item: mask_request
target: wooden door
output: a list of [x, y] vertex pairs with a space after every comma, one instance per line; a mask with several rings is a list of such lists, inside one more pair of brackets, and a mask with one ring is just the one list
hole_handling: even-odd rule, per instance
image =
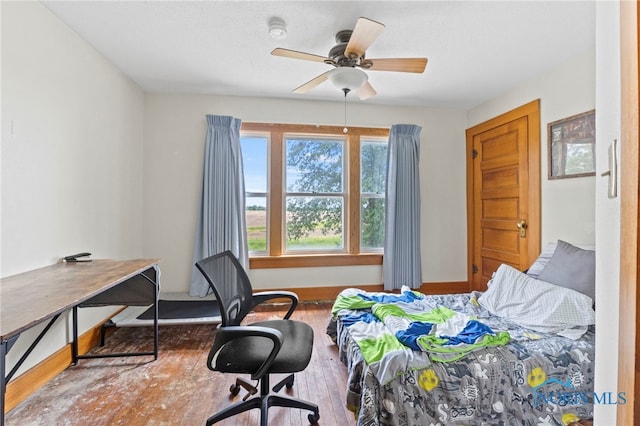
[[521, 270], [527, 269], [540, 252], [540, 138], [539, 101], [535, 101], [467, 130], [468, 209], [469, 247], [469, 281], [471, 290], [484, 290], [493, 272], [503, 263]]

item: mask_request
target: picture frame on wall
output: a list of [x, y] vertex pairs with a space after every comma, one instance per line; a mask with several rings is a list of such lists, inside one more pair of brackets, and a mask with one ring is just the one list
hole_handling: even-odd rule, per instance
[[571, 178], [589, 176], [595, 176], [595, 109], [556, 121], [548, 123], [547, 129], [548, 143], [548, 179], [556, 179]]

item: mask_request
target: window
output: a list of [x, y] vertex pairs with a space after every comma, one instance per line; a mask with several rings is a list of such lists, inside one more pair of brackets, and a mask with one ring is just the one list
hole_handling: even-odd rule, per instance
[[344, 183], [344, 146], [347, 138], [308, 137], [308, 136], [293, 135], [285, 137], [285, 209], [284, 216], [286, 232], [284, 252], [311, 251], [344, 251], [344, 213], [346, 202], [346, 194]]
[[384, 243], [385, 197], [387, 152], [387, 143], [373, 140], [362, 140], [360, 156], [361, 172], [360, 183], [361, 187], [360, 240], [360, 251], [381, 251]]
[[267, 224], [268, 166], [268, 137], [261, 135], [253, 135], [247, 134], [240, 138], [243, 162], [245, 186], [246, 224], [249, 252], [267, 254]]
[[245, 177], [247, 231], [252, 268], [368, 264], [381, 264], [384, 238], [384, 198], [388, 129], [362, 128], [350, 128], [348, 134], [342, 133], [342, 128], [325, 126], [243, 123], [241, 130], [241, 143]]

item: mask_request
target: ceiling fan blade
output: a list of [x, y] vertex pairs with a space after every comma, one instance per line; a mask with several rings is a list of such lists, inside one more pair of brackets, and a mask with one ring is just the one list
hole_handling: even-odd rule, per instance
[[366, 61], [372, 63], [371, 67], [367, 68], [368, 70], [383, 71], [409, 72], [414, 73], [421, 73], [425, 71], [428, 59], [426, 58], [386, 58], [382, 59], [366, 59]]
[[385, 27], [384, 24], [362, 17], [360, 17], [357, 22], [355, 27], [351, 35], [345, 51], [345, 56], [349, 57], [351, 55], [360, 58], [379, 35]]
[[319, 62], [324, 62], [327, 58], [321, 56], [303, 52], [288, 49], [280, 48], [275, 48], [271, 53], [272, 55], [304, 60]]
[[293, 90], [294, 93], [305, 93], [319, 85], [327, 80], [329, 71], [324, 73], [307, 82]]
[[357, 89], [356, 88], [356, 93], [359, 98], [359, 99], [364, 100], [368, 98], [376, 95], [377, 93], [370, 83], [367, 80], [367, 82]]

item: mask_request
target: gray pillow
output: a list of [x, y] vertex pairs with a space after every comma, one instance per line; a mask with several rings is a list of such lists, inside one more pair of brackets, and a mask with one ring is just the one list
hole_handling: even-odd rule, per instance
[[[532, 277], [537, 279], [539, 275], [544, 269], [548, 263], [552, 256], [557, 246], [557, 241], [549, 242], [543, 249], [539, 256], [529, 268], [526, 272], [526, 274]], [[595, 250], [595, 245], [577, 245], [575, 246], [585, 250]]]
[[595, 304], [595, 251], [582, 249], [572, 245], [559, 239], [557, 246], [551, 258], [546, 266], [539, 275], [537, 279], [544, 281], [577, 291], [590, 297]]

